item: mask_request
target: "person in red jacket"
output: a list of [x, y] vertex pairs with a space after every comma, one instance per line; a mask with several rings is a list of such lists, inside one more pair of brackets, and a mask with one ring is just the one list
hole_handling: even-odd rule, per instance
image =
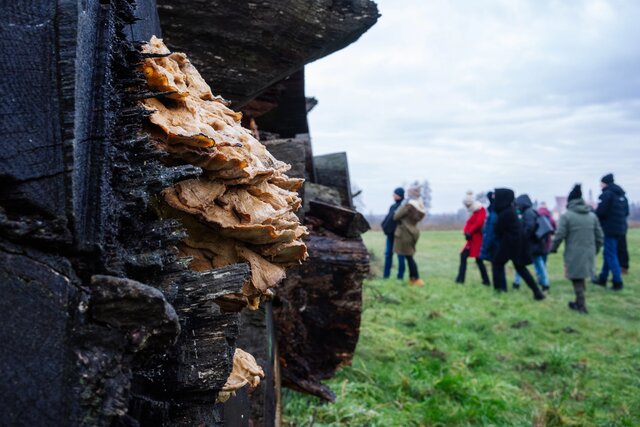
[[486, 211], [480, 202], [474, 199], [473, 193], [469, 191], [463, 201], [464, 205], [471, 214], [464, 227], [463, 232], [466, 239], [466, 243], [460, 255], [460, 263], [458, 275], [455, 281], [460, 284], [464, 283], [465, 279], [467, 264], [467, 257], [475, 258], [484, 285], [490, 285], [489, 278], [485, 267], [480, 255], [480, 251], [482, 246], [483, 228], [486, 217]]

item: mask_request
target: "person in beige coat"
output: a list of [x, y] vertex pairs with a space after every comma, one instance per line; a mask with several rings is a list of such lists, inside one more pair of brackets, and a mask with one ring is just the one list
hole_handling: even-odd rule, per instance
[[595, 267], [595, 258], [604, 241], [604, 235], [598, 219], [591, 207], [587, 205], [583, 199], [580, 185], [576, 185], [569, 194], [568, 200], [567, 211], [560, 219], [558, 229], [554, 235], [551, 252], [556, 253], [561, 243], [565, 242], [564, 258], [566, 277], [572, 282], [576, 296], [576, 300], [568, 303], [570, 308], [584, 314], [587, 313], [585, 297], [585, 279], [592, 277]]
[[425, 217], [426, 211], [424, 204], [421, 197], [421, 189], [419, 185], [414, 185], [408, 189], [406, 202], [394, 213], [394, 220], [397, 224], [394, 236], [394, 245], [393, 249], [396, 254], [404, 256], [408, 264], [409, 272], [409, 283], [414, 286], [424, 286], [424, 281], [419, 276], [417, 265], [413, 257], [416, 251], [416, 245], [419, 238], [420, 232], [418, 228], [418, 223]]

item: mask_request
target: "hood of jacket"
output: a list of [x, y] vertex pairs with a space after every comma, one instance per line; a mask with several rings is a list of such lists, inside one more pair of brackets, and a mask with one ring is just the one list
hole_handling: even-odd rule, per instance
[[585, 200], [581, 198], [579, 199], [574, 199], [569, 202], [567, 206], [567, 210], [577, 213], [582, 214], [587, 214], [591, 212], [592, 212], [592, 207], [586, 204]]
[[513, 204], [515, 198], [515, 194], [512, 189], [502, 188], [496, 188], [494, 192], [494, 208], [497, 213], [507, 208]]
[[531, 208], [533, 204], [528, 194], [523, 194], [519, 196], [515, 199], [515, 201], [516, 207], [521, 211]]
[[603, 193], [608, 191], [612, 192], [618, 196], [622, 196], [625, 195], [625, 191], [619, 186], [617, 184], [613, 183], [608, 185], [603, 189]]

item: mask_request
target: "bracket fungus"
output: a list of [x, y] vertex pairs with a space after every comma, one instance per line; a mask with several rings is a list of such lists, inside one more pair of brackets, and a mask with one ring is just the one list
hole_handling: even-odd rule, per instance
[[263, 297], [272, 295], [272, 290], [285, 276], [285, 268], [300, 262], [307, 257], [306, 246], [301, 239], [308, 234], [295, 213], [301, 206], [301, 200], [297, 193], [304, 180], [286, 176], [289, 165], [274, 158], [263, 145], [240, 122], [243, 115], [229, 108], [222, 98], [214, 96], [209, 86], [183, 53], [171, 53], [159, 38], [153, 37], [143, 48], [145, 58], [142, 68], [150, 90], [158, 95], [141, 101], [142, 106], [149, 111], [148, 128], [156, 148], [168, 154], [168, 161], [179, 164], [190, 164], [201, 168], [204, 172], [200, 177], [181, 181], [163, 190], [159, 210], [163, 217], [172, 217], [181, 221], [188, 235], [178, 247], [180, 254], [191, 259], [190, 269], [205, 271], [239, 262], [247, 262], [251, 267], [251, 280], [242, 290], [248, 308], [256, 309]]

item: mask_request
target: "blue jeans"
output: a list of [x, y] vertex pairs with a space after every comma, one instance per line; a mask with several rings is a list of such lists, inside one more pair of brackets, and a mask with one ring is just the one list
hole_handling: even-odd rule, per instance
[[622, 283], [621, 269], [618, 257], [618, 237], [609, 237], [605, 236], [604, 240], [603, 259], [604, 259], [602, 269], [599, 277], [600, 281], [607, 281], [609, 274], [611, 270], [613, 283]]
[[[539, 284], [544, 287], [549, 287], [549, 281], [547, 272], [546, 268], [545, 257], [544, 255], [537, 255], [533, 257], [534, 265]], [[514, 280], [514, 283], [518, 285], [520, 284], [520, 275], [516, 272]]]
[[[385, 259], [383, 277], [386, 279], [390, 277], [391, 270], [393, 262], [393, 257], [394, 253], [393, 251], [394, 235], [387, 235], [386, 247], [385, 254]], [[398, 270], [397, 279], [403, 279], [404, 275], [405, 267], [405, 263], [404, 256], [398, 255], [399, 266]]]

